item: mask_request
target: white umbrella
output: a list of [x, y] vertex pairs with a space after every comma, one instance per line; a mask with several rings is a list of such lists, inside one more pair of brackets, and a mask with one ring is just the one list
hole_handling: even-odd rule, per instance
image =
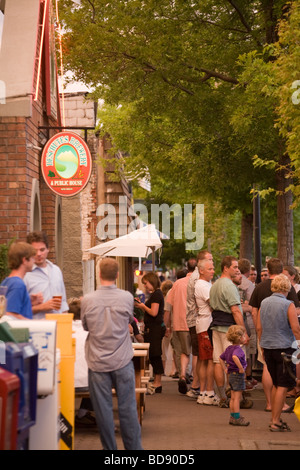
[[154, 269], [154, 254], [157, 249], [162, 247], [162, 243], [154, 224], [150, 224], [133, 231], [128, 234], [101, 244], [94, 246], [86, 251], [103, 257], [107, 256], [118, 257], [130, 257], [147, 258], [152, 252], [153, 271]]

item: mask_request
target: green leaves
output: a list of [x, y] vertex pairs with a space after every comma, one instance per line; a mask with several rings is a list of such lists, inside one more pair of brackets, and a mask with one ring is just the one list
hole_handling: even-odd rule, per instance
[[[66, 31], [64, 43], [67, 65], [78, 79], [96, 88], [94, 97], [103, 99], [105, 103], [99, 115], [103, 130], [112, 136], [114, 151], [121, 151], [127, 156], [119, 160], [119, 166], [127, 175], [150, 175], [153, 195], [167, 198], [172, 202], [198, 201], [203, 197], [220, 202], [224, 211], [251, 210], [251, 188], [255, 182], [265, 191], [264, 196], [273, 195], [269, 188], [274, 188], [277, 165], [282, 154], [289, 153], [294, 163], [297, 177], [300, 139], [299, 105], [293, 104], [291, 97], [296, 90], [291, 88], [295, 80], [299, 80], [299, 2], [260, 0], [193, 0], [149, 0], [145, 2], [141, 0], [82, 0], [78, 7], [68, 0], [60, 0], [61, 13]], [[280, 23], [285, 3], [290, 5], [289, 15]]]

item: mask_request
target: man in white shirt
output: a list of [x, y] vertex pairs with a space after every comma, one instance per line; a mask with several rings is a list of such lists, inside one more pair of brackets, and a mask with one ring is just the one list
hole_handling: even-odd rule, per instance
[[[197, 336], [196, 329], [197, 307], [195, 299], [195, 284], [199, 277], [199, 272], [197, 267], [196, 267], [189, 279], [187, 288], [186, 311], [186, 317], [187, 325], [189, 329], [191, 337], [192, 348], [193, 362], [193, 371], [194, 383], [199, 383], [198, 371], [199, 367], [199, 361], [198, 340]], [[212, 254], [206, 250], [201, 250], [197, 255], [197, 263], [202, 260], [207, 259], [213, 261]]]
[[195, 298], [197, 306], [196, 330], [198, 338], [199, 350], [199, 367], [198, 371], [200, 380], [200, 394], [197, 400], [197, 404], [218, 405], [218, 399], [214, 393], [214, 375], [213, 352], [211, 337], [211, 332], [209, 328], [212, 320], [211, 309], [209, 301], [210, 297], [211, 281], [214, 275], [214, 263], [210, 260], [205, 259], [198, 262], [199, 279], [195, 284]]
[[[35, 259], [35, 263], [31, 272], [25, 275], [24, 280], [29, 295], [34, 294], [40, 294], [40, 302], [32, 307], [33, 315], [33, 319], [44, 319], [46, 313], [59, 313], [68, 312], [68, 306], [66, 298], [66, 293], [62, 273], [59, 267], [55, 265], [47, 259], [49, 252], [49, 247], [48, 238], [46, 234], [42, 232], [33, 232], [27, 235], [27, 243], [31, 244], [36, 251]], [[57, 296], [61, 298], [54, 298]]]

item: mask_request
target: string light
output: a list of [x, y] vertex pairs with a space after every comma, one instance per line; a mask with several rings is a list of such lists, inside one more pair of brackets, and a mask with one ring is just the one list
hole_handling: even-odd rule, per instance
[[39, 52], [38, 67], [37, 80], [34, 101], [37, 101], [39, 92], [39, 86], [41, 70], [42, 55], [43, 49], [44, 37], [46, 18], [46, 16], [48, 4], [48, 0], [44, 0], [44, 6], [43, 19], [41, 36]]
[[[65, 114], [64, 93], [64, 82], [63, 75], [64, 77], [63, 64], [62, 39], [61, 25], [60, 25], [58, 5], [58, 0], [56, 0], [56, 17], [58, 36], [59, 41], [60, 61], [60, 70], [62, 86], [62, 116], [63, 126], [65, 126]], [[36, 88], [34, 96], [34, 101], [37, 101], [39, 93], [39, 87], [41, 71], [42, 56], [45, 32], [46, 19], [47, 15], [48, 4], [48, 0], [44, 0], [44, 7], [42, 27], [40, 43], [38, 63], [38, 67]]]
[[61, 93], [62, 97], [62, 116], [63, 126], [65, 126], [65, 113], [64, 92], [64, 77], [63, 60], [62, 39], [62, 35], [60, 22], [59, 17], [58, 0], [56, 0], [56, 18], [58, 34], [59, 41], [60, 59], [60, 69], [61, 79], [62, 89]]

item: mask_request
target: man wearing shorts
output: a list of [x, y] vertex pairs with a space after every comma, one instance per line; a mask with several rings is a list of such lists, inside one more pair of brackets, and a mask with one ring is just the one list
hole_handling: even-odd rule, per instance
[[[198, 311], [195, 298], [195, 284], [199, 277], [199, 272], [197, 266], [189, 278], [187, 289], [186, 312], [186, 318], [191, 338], [193, 362], [192, 361], [193, 373], [193, 383], [188, 393], [190, 397], [190, 394], [195, 388], [199, 386], [199, 380], [198, 376], [199, 362], [198, 339], [196, 329], [196, 320], [198, 315]], [[212, 261], [213, 261], [212, 255], [209, 251], [205, 250], [200, 250], [197, 255], [197, 263], [202, 260], [206, 259]]]
[[[230, 326], [236, 324], [245, 327], [243, 317], [243, 313], [238, 290], [232, 280], [240, 272], [237, 259], [231, 256], [226, 256], [222, 261], [221, 266], [222, 272], [221, 276], [213, 285], [210, 291], [210, 304], [213, 310], [212, 314], [213, 320], [211, 326], [213, 333], [213, 355], [215, 379], [220, 395], [220, 406], [226, 405], [225, 383], [225, 379], [223, 370], [219, 360], [220, 356], [230, 344], [226, 338], [226, 334]], [[249, 338], [247, 334], [245, 344], [248, 344]]]
[[180, 373], [180, 377], [178, 383], [178, 391], [183, 394], [186, 394], [188, 390], [186, 380], [186, 370], [188, 365], [191, 352], [191, 340], [189, 330], [186, 319], [186, 309], [187, 285], [190, 277], [196, 266], [196, 259], [190, 259], [187, 264], [188, 272], [186, 277], [176, 280], [172, 288], [168, 293], [166, 300], [173, 308], [173, 314], [172, 318], [173, 322], [173, 334], [174, 344], [180, 345], [180, 364], [181, 368]]
[[199, 353], [199, 367], [198, 371], [200, 382], [200, 394], [197, 400], [197, 404], [214, 405], [218, 405], [219, 401], [214, 392], [214, 376], [213, 353], [213, 349], [211, 339], [211, 331], [209, 328], [212, 320], [211, 309], [209, 301], [210, 297], [211, 281], [214, 275], [214, 266], [212, 261], [204, 259], [198, 262], [199, 279], [195, 285], [195, 297], [198, 311], [198, 315], [196, 321], [196, 330], [198, 339]]

